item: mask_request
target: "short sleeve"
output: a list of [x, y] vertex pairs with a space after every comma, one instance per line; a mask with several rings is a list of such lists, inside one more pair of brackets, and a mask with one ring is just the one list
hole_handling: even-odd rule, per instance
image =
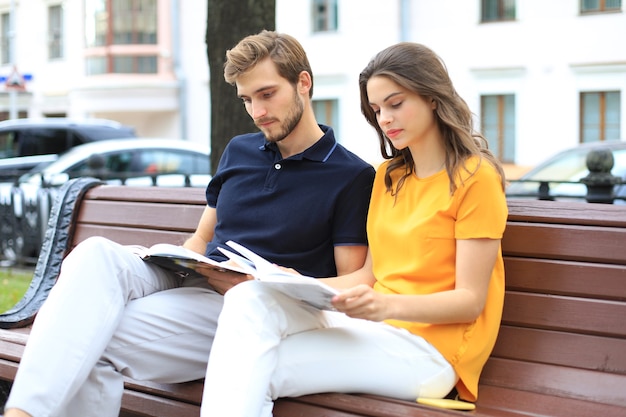
[[483, 160], [474, 174], [468, 177], [459, 188], [457, 219], [455, 225], [455, 238], [460, 239], [485, 238], [498, 239], [502, 238], [506, 224], [508, 212], [506, 199], [499, 174], [491, 164]]

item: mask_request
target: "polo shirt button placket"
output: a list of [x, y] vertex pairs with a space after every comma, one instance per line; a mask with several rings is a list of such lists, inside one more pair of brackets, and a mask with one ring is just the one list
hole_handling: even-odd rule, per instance
[[277, 163], [274, 165], [274, 167], [276, 170], [280, 170], [282, 168], [281, 164]]

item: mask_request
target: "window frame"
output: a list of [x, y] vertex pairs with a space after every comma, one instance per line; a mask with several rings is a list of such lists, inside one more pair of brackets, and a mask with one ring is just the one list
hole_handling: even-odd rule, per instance
[[[481, 23], [490, 23], [501, 22], [516, 21], [517, 15], [516, 0], [481, 0], [481, 14], [480, 19]], [[495, 14], [488, 13], [494, 6], [496, 7]], [[512, 16], [507, 16], [507, 14], [512, 9]]]
[[[516, 95], [513, 93], [504, 93], [500, 94], [480, 94], [481, 121], [481, 129], [490, 145], [490, 149], [499, 160], [504, 163], [515, 163], [516, 153]], [[495, 126], [496, 134], [494, 135], [485, 133], [487, 129], [486, 116], [488, 114], [485, 100], [495, 98], [497, 102], [497, 113], [496, 117], [497, 121]], [[512, 104], [507, 108], [507, 99], [512, 99]], [[507, 115], [511, 120], [507, 123]]]
[[3, 65], [11, 64], [12, 57], [12, 53], [11, 49], [12, 45], [11, 38], [11, 19], [10, 12], [0, 14], [0, 39], [1, 44], [0, 55], [0, 64]]
[[598, 7], [594, 9], [586, 8], [585, 6], [586, 0], [580, 0], [579, 5], [579, 9], [580, 15], [596, 14], [601, 13], [606, 13], [621, 12], [622, 8], [622, 0], [613, 0], [620, 3], [616, 6], [607, 8], [607, 0], [597, 0]]
[[[311, 16], [312, 32], [315, 33], [336, 32], [338, 29], [338, 0], [311, 0]], [[321, 13], [320, 6], [324, 6], [325, 10]]]
[[[86, 42], [86, 72], [88, 76], [106, 74], [131, 74], [154, 75], [159, 74], [159, 46], [158, 15], [159, 11], [158, 0], [125, 0], [120, 2], [116, 0], [93, 0], [92, 6], [87, 12], [85, 32], [87, 37]], [[126, 36], [115, 31], [125, 24], [132, 29]], [[143, 20], [140, 12], [148, 10], [149, 14], [145, 19], [145, 28], [136, 22]], [[131, 6], [119, 11], [120, 15], [115, 14], [115, 5], [126, 5], [128, 2]], [[132, 42], [121, 41], [125, 39]]]
[[[64, 9], [62, 4], [52, 4], [48, 6], [48, 59], [51, 60], [60, 59], [64, 58]], [[58, 15], [54, 15], [56, 11], [58, 11]]]
[[312, 100], [312, 107], [318, 123], [330, 126], [337, 132], [340, 128], [339, 123], [339, 100], [336, 98], [326, 98], [324, 99], [316, 99]]
[[[606, 119], [611, 109], [607, 109], [607, 94], [617, 94], [617, 108], [613, 109], [618, 115], [621, 114], [621, 90], [605, 90], [603, 91], [581, 91], [579, 94], [579, 143], [587, 143], [599, 141], [603, 141], [620, 139], [622, 127], [620, 117], [616, 118], [617, 127], [614, 129], [618, 132], [615, 138], [609, 134], [610, 130], [610, 122]], [[595, 137], [589, 137], [588, 133], [590, 129], [590, 123], [586, 123], [587, 116], [585, 112], [589, 103], [585, 98], [593, 95], [597, 95], [598, 99], [597, 118], [598, 122]]]

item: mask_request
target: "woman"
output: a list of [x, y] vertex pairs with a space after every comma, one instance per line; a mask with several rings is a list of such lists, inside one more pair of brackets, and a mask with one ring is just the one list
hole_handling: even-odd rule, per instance
[[456, 93], [443, 62], [430, 49], [416, 43], [399, 43], [378, 53], [360, 75], [361, 108], [365, 117], [378, 133], [382, 155], [387, 159], [377, 171], [368, 218], [369, 253], [364, 268], [348, 275], [324, 279], [329, 284], [343, 291], [332, 300], [337, 312], [319, 311], [267, 289], [260, 282], [243, 282], [227, 293], [209, 363], [202, 412], [202, 416], [270, 416], [275, 398], [331, 391], [378, 394], [408, 400], [420, 397], [443, 398], [456, 388], [461, 399], [476, 401], [479, 375], [495, 343], [501, 317], [504, 293], [504, 269], [500, 246], [507, 215], [502, 168], [486, 148], [484, 138], [473, 130], [472, 115], [465, 101]]

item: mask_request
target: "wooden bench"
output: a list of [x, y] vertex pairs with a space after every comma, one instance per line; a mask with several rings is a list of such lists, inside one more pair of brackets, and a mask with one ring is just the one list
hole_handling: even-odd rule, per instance
[[[479, 416], [626, 416], [626, 207], [598, 204], [510, 200], [508, 226], [503, 240], [507, 285], [504, 314], [496, 347], [481, 377], [477, 410], [469, 412], [451, 411], [370, 395], [352, 395], [331, 393], [280, 399], [276, 403], [274, 417], [423, 416], [468, 415]], [[181, 243], [194, 229], [205, 204], [203, 190], [101, 186], [91, 180], [83, 179], [66, 186], [55, 209], [31, 288], [17, 307], [0, 317], [0, 369], [0, 378], [6, 386], [13, 379], [28, 335], [28, 326], [55, 279], [62, 257], [79, 242], [92, 235], [106, 236], [122, 243], [152, 244], [158, 242]], [[169, 385], [127, 380], [120, 416], [192, 417], [198, 415], [203, 381]]]

